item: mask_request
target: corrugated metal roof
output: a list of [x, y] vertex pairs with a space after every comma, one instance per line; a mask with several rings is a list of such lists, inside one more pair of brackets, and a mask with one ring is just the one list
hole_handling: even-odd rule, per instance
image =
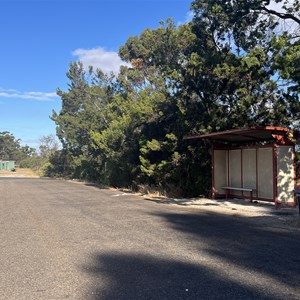
[[255, 127], [241, 128], [218, 132], [208, 134], [189, 136], [184, 139], [204, 139], [217, 142], [232, 143], [238, 143], [257, 142], [277, 140], [277, 136], [288, 137], [293, 137], [293, 131], [287, 128], [270, 126], [266, 126], [264, 127]]

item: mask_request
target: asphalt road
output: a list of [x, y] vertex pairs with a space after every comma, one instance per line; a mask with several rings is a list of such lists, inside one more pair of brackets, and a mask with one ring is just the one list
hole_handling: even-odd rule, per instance
[[36, 179], [8, 179], [0, 178], [0, 299], [139, 299], [300, 299], [300, 232], [268, 228], [264, 228], [255, 224], [255, 220], [246, 223], [242, 218], [198, 210], [176, 207], [147, 200], [140, 197], [77, 183], [56, 180]]

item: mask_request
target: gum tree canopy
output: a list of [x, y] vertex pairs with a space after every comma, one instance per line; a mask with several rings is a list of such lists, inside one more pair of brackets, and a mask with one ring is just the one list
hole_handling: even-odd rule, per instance
[[67, 91], [57, 90], [62, 100], [61, 112], [53, 112], [52, 118], [56, 123], [58, 136], [64, 148], [57, 155], [53, 162], [64, 161], [60, 169], [65, 170], [72, 176], [96, 180], [100, 178], [113, 185], [128, 185], [146, 183], [176, 188], [189, 196], [209, 191], [209, 155], [207, 146], [201, 143], [195, 144], [187, 143], [182, 137], [195, 133], [203, 133], [252, 125], [271, 125], [296, 127], [300, 118], [299, 91], [299, 42], [299, 1], [277, 1], [280, 9], [276, 11], [269, 1], [256, 0], [246, 1], [196, 0], [191, 5], [195, 17], [191, 22], [177, 26], [169, 19], [154, 30], [146, 29], [138, 36], [129, 37], [125, 44], [119, 49], [119, 55], [125, 61], [131, 63], [131, 67], [122, 67], [117, 75], [106, 75], [100, 70], [87, 69], [79, 62], [72, 63], [68, 72], [69, 86]]

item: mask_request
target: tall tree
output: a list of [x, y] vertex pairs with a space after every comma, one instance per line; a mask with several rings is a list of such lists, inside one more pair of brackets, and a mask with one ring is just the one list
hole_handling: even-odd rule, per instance
[[15, 139], [15, 137], [11, 134], [9, 132], [5, 131], [6, 132], [0, 132], [0, 159], [3, 160], [12, 160], [14, 159], [16, 154], [20, 147], [19, 141]]
[[148, 183], [180, 190], [187, 194], [207, 193], [209, 189], [209, 175], [210, 169], [208, 147], [203, 143], [188, 143], [182, 138], [186, 135], [252, 125], [279, 125], [295, 127], [299, 118], [299, 35], [282, 30], [275, 33], [281, 20], [292, 20], [297, 25], [299, 1], [289, 8], [286, 2], [282, 2], [286, 13], [273, 11], [268, 7], [269, 2], [257, 0], [243, 1], [195, 0], [192, 5], [194, 12], [194, 19], [189, 23], [176, 27], [172, 20], [163, 21], [157, 29], [146, 29], [138, 36], [130, 37], [120, 49], [119, 54], [123, 60], [131, 63], [131, 67], [122, 67], [118, 76], [108, 76], [97, 70], [90, 68], [87, 72], [81, 63], [72, 63], [68, 72], [69, 86], [67, 91], [57, 90], [62, 100], [62, 108], [60, 112], [53, 112], [52, 117], [57, 126], [57, 134], [64, 148], [53, 156], [53, 162], [61, 161], [64, 156], [63, 171], [68, 164], [68, 172], [76, 177], [105, 180], [111, 185], [128, 185], [132, 183]]
[[[239, 113], [247, 109], [253, 117], [248, 114], [245, 119], [257, 124], [271, 124], [292, 126], [294, 120], [299, 118], [299, 43], [299, 1], [293, 1], [290, 5], [288, 1], [275, 1], [282, 10], [277, 11], [267, 6], [272, 2], [263, 0], [241, 1], [197, 0], [192, 3], [195, 14], [193, 22], [194, 30], [197, 35], [205, 28], [218, 51], [224, 53], [224, 61], [216, 69], [218, 79], [225, 88], [225, 99], [232, 108], [225, 110], [231, 114], [236, 108]], [[289, 26], [284, 27], [282, 21], [290, 20]], [[233, 90], [235, 93], [234, 97], [228, 98]]]
[[104, 163], [99, 155], [94, 150], [92, 144], [91, 131], [103, 131], [109, 122], [109, 116], [107, 107], [112, 100], [115, 90], [115, 84], [112, 77], [105, 76], [99, 69], [95, 71], [91, 68], [86, 72], [81, 62], [76, 62], [71, 64], [67, 76], [69, 80], [69, 88], [67, 92], [58, 90], [58, 94], [62, 100], [62, 110], [58, 113], [53, 110], [52, 118], [57, 126], [57, 135], [62, 144], [65, 155], [75, 158], [67, 161], [72, 161], [75, 173], [77, 177], [84, 177], [92, 179], [99, 177], [99, 168]]
[[51, 154], [59, 149], [59, 144], [57, 140], [55, 135], [51, 134], [50, 135], [42, 136], [39, 140], [40, 145], [39, 146], [39, 151], [41, 156], [45, 158], [49, 157]]
[[0, 132], [0, 160], [10, 160], [17, 161], [17, 163], [21, 163], [20, 162], [28, 157], [30, 157], [35, 154], [35, 149], [28, 146], [29, 145], [21, 146], [21, 140], [16, 138], [15, 137], [14, 135], [7, 131], [3, 131], [5, 132]]

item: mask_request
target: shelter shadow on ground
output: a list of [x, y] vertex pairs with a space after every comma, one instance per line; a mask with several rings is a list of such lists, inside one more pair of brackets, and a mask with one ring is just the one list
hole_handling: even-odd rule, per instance
[[[105, 299], [109, 300], [116, 299], [170, 299], [174, 300], [179, 299], [271, 299], [276, 299], [265, 295], [263, 293], [236, 283], [213, 272], [203, 267], [196, 266], [192, 264], [172, 260], [155, 258], [150, 256], [131, 255], [123, 253], [119, 254], [106, 253], [96, 255], [91, 265], [84, 267], [85, 271], [92, 275], [96, 281], [96, 288], [92, 291], [91, 295], [88, 299], [94, 300], [99, 299]], [[101, 280], [96, 278], [105, 277], [106, 284], [103, 288]]]
[[200, 250], [202, 241], [211, 246], [205, 250], [211, 256], [238, 266], [242, 269], [246, 268], [250, 270], [255, 271], [273, 278], [291, 287], [298, 287], [300, 292], [300, 232], [276, 229], [263, 227], [259, 225], [254, 226], [256, 217], [251, 217], [251, 224], [243, 221], [241, 215], [237, 218], [220, 214], [209, 213], [207, 214], [192, 214], [162, 213], [158, 215], [167, 220], [172, 228], [188, 234], [189, 238], [196, 241]]
[[[190, 256], [187, 252], [188, 262], [177, 258], [168, 258], [168, 254], [162, 252], [151, 255], [132, 253], [96, 253], [90, 264], [83, 267], [84, 271], [92, 277], [95, 284], [91, 290], [91, 299], [299, 299], [300, 287], [300, 232], [275, 231], [271, 228], [261, 228], [240, 221], [235, 218], [213, 213], [201, 213], [197, 214], [172, 212], [166, 213], [150, 214], [166, 221], [172, 229], [186, 235], [186, 242], [191, 251]], [[201, 256], [203, 252], [213, 261], [212, 265], [203, 263]], [[193, 257], [197, 256], [198, 251], [200, 256], [193, 261]]]

